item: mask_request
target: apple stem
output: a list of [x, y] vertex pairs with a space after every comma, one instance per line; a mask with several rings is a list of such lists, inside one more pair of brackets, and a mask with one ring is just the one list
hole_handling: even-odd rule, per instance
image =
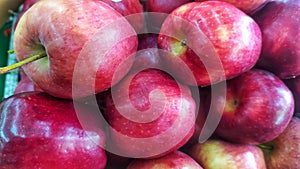
[[187, 46], [187, 40], [185, 39], [184, 38], [181, 42], [182, 47], [183, 46]]
[[262, 144], [258, 145], [258, 147], [264, 150], [273, 150], [273, 147], [270, 145], [265, 145]]
[[26, 64], [45, 57], [48, 55], [45, 53], [39, 53], [41, 54], [37, 54], [23, 60], [11, 65], [4, 67], [0, 68], [0, 75], [8, 72], [12, 70], [20, 67]]

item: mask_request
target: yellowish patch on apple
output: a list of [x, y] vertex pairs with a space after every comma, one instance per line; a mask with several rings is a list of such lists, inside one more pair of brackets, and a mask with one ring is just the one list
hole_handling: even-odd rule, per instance
[[186, 52], [187, 48], [186, 41], [184, 40], [181, 41], [175, 40], [171, 43], [171, 50], [173, 55], [176, 56], [180, 56]]
[[201, 151], [205, 152], [207, 153], [207, 157], [210, 162], [207, 167], [211, 169], [216, 169], [220, 167], [221, 166], [228, 166], [228, 165], [232, 166], [232, 169], [237, 169], [235, 165], [234, 167], [234, 161], [232, 156], [228, 155], [227, 154], [224, 149], [223, 149], [221, 145], [217, 144], [216, 145], [211, 142], [207, 144], [206, 145]]
[[184, 6], [180, 6], [176, 11], [177, 13], [186, 12], [188, 8], [187, 7], [186, 5], [182, 5]]
[[229, 99], [226, 103], [224, 109], [226, 112], [232, 112], [233, 113], [238, 105], [238, 101], [234, 99]]
[[230, 30], [228, 30], [226, 26], [221, 25], [216, 29], [217, 37], [223, 42], [227, 42], [230, 38], [229, 39], [230, 35], [230, 33], [229, 35]]

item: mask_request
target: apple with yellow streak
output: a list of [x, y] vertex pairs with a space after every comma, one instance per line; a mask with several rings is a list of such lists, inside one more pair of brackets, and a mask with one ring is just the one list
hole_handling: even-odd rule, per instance
[[188, 150], [188, 154], [192, 157], [202, 166], [206, 169], [221, 169], [219, 168], [226, 169], [266, 169], [266, 167], [262, 150], [255, 145], [237, 144], [232, 143], [220, 140], [209, 140], [201, 144], [201, 143], [196, 144]]

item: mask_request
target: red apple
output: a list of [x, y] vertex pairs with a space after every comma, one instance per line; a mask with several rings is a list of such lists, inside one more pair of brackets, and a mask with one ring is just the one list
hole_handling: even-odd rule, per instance
[[135, 29], [138, 33], [144, 31], [145, 27], [143, 9], [143, 7], [139, 0], [101, 0], [104, 2], [108, 4], [121, 14], [127, 18], [130, 23]]
[[202, 167], [192, 158], [183, 152], [177, 151], [170, 153], [162, 157], [153, 159], [136, 159], [131, 162], [126, 169], [168, 169], [172, 168], [181, 169], [202, 169]]
[[171, 71], [175, 73], [182, 82], [191, 85], [205, 86], [223, 81], [237, 76], [245, 72], [253, 67], [259, 58], [261, 47], [261, 33], [259, 28], [253, 19], [232, 5], [224, 2], [216, 1], [206, 1], [204, 2], [196, 2], [185, 4], [173, 11], [163, 23], [158, 40], [158, 44], [161, 49], [165, 51], [162, 55], [162, 58], [166, 63]]
[[[105, 3], [98, 0], [44, 0], [36, 3], [22, 16], [16, 28], [14, 39], [14, 48], [18, 60], [23, 60], [34, 55], [41, 55], [43, 58], [22, 66], [26, 73], [42, 90], [54, 96], [63, 98], [82, 97], [106, 90], [111, 87], [113, 77], [115, 83], [122, 79], [129, 70], [133, 62], [134, 56], [138, 44], [136, 33], [133, 28], [122, 15]], [[120, 69], [119, 73], [115, 72]]]
[[22, 77], [24, 78], [21, 78], [16, 87], [14, 91], [14, 94], [26, 92], [33, 91], [39, 91], [43, 92], [42, 91], [38, 86], [34, 84], [32, 80], [30, 79], [25, 75], [25, 76]]
[[170, 13], [175, 9], [184, 4], [189, 3], [187, 2], [192, 2], [192, 0], [147, 0], [146, 3], [146, 11], [149, 12], [167, 13], [169, 14]]
[[294, 109], [295, 114], [299, 114], [300, 112], [300, 76], [298, 76], [294, 78], [286, 79], [284, 81], [285, 83], [289, 88], [292, 92], [294, 97], [295, 105], [295, 111]]
[[[195, 144], [200, 143], [202, 143], [210, 139], [219, 137], [215, 134], [215, 129], [216, 129], [221, 118], [221, 116], [220, 116], [216, 118], [215, 114], [209, 112], [210, 107], [208, 106], [211, 101], [211, 95], [213, 88], [212, 90], [210, 86], [206, 87], [200, 88], [197, 88], [199, 93], [199, 100], [196, 101], [198, 107], [198, 111], [195, 123], [195, 130], [192, 137], [190, 139], [181, 149], [184, 151], [189, 148]], [[197, 91], [192, 92], [196, 94]], [[218, 91], [214, 91], [214, 92], [219, 93]]]
[[258, 61], [257, 67], [271, 71], [279, 77], [283, 79], [294, 77], [300, 74], [300, 66], [299, 68], [300, 60], [300, 23], [298, 18], [300, 17], [300, 1], [296, 0], [287, 0], [281, 1], [271, 1], [267, 4], [262, 9], [255, 13], [253, 17], [260, 27], [262, 32], [263, 38], [262, 52], [261, 56]]
[[34, 83], [24, 72], [22, 68], [21, 68], [19, 72], [19, 80], [17, 85], [15, 89], [14, 90], [14, 94], [23, 93], [23, 92], [38, 91], [42, 92], [42, 90], [35, 84]]
[[158, 34], [147, 33], [145, 34], [140, 34], [139, 37], [138, 51], [136, 54], [135, 59], [133, 65], [131, 69], [131, 72], [141, 71], [141, 70], [149, 68], [153, 68], [162, 69], [162, 71], [164, 67], [159, 55], [158, 46], [157, 42]]
[[106, 164], [106, 155], [103, 148], [105, 141], [105, 137], [101, 121], [98, 121], [93, 110], [87, 107], [82, 106], [75, 111], [73, 101], [54, 98], [46, 93], [28, 92], [11, 96], [3, 101], [0, 106], [0, 122], [1, 126], [0, 135], [0, 157], [1, 161], [0, 166], [1, 169], [17, 168], [28, 169], [38, 168], [49, 169], [72, 169], [76, 168], [87, 169], [97, 169], [104, 168]]
[[40, 0], [24, 0], [22, 8], [17, 18], [16, 24], [14, 25], [15, 27], [13, 28], [15, 28], [19, 20], [26, 11], [34, 4]]
[[[258, 144], [270, 141], [277, 137], [286, 128], [294, 113], [294, 101], [292, 93], [286, 85], [277, 77], [271, 73], [263, 70], [253, 69], [233, 79], [227, 81], [226, 91], [226, 95], [220, 95], [212, 99], [211, 112], [215, 112], [216, 115], [221, 113], [222, 117], [217, 129], [216, 132], [220, 137], [232, 142], [251, 144]], [[225, 102], [224, 108], [219, 105], [224, 105]]]
[[[221, 1], [226, 2], [231, 4], [235, 6], [241, 10], [248, 14], [252, 14], [263, 7], [268, 1], [271, 1], [269, 0], [242, 0], [244, 1], [236, 0], [218, 0]], [[210, 1], [208, 0], [194, 0], [197, 2]]]
[[39, 1], [40, 0], [24, 0], [22, 8], [20, 12], [20, 16], [26, 12], [32, 5]]
[[209, 140], [201, 144], [201, 143], [196, 144], [189, 150], [187, 154], [194, 158], [203, 168], [208, 169], [221, 169], [219, 168], [226, 169], [266, 169], [266, 167], [263, 153], [261, 149], [254, 145], [240, 144], [236, 144], [220, 140]]
[[281, 134], [276, 138], [270, 142], [267, 143], [259, 146], [264, 150], [264, 152], [266, 164], [269, 169], [295, 169], [300, 168], [299, 160], [300, 156], [300, 123], [300, 119], [296, 117], [294, 117], [289, 124], [282, 134]]
[[147, 25], [150, 31], [155, 33], [159, 31], [163, 22], [168, 15], [166, 14], [169, 14], [174, 10], [180, 6], [187, 3], [192, 2], [192, 0], [147, 0], [145, 3], [145, 8], [147, 20]]
[[176, 150], [186, 143], [193, 134], [195, 121], [195, 102], [191, 95], [190, 89], [178, 83], [169, 75], [157, 69], [147, 69], [135, 74], [131, 74], [125, 78], [111, 90], [111, 94], [107, 96], [105, 114], [108, 118], [110, 126], [111, 140], [108, 141], [107, 147], [108, 151], [121, 156], [136, 158], [149, 158], [160, 157]]

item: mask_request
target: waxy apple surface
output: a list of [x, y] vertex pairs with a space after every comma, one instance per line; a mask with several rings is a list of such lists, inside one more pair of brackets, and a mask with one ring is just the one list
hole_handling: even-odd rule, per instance
[[147, 20], [147, 27], [149, 31], [154, 33], [158, 33], [166, 17], [174, 10], [184, 4], [191, 2], [193, 0], [146, 0], [145, 5], [144, 4], [146, 13], [147, 12], [145, 16], [146, 16]]
[[[248, 14], [252, 14], [254, 13], [261, 8], [262, 8], [262, 6], [266, 4], [269, 0], [242, 0], [244, 1], [236, 0], [219, 0], [221, 1], [229, 3], [235, 6], [241, 10]], [[194, 0], [197, 2], [210, 1], [208, 0]]]
[[133, 65], [131, 69], [131, 72], [142, 71], [140, 70], [151, 68], [164, 69], [163, 64], [160, 57], [159, 52], [158, 46], [157, 42], [158, 34], [147, 33], [145, 34], [140, 34], [139, 37], [138, 51], [137, 51]]
[[107, 0], [101, 0], [104, 2], [108, 4], [121, 14], [126, 17], [126, 18], [135, 29], [137, 32], [138, 33], [144, 30], [145, 28], [144, 18], [143, 11], [143, 7], [139, 0], [123, 0], [119, 1]]
[[14, 90], [14, 94], [22, 93], [25, 92], [38, 91], [42, 92], [42, 90], [35, 84], [34, 84], [32, 80], [28, 78], [28, 76], [24, 73], [23, 69], [20, 69], [19, 76], [20, 80], [19, 80], [17, 85], [15, 89]]
[[[276, 76], [274, 74], [264, 70], [253, 69], [233, 79], [227, 81], [226, 86], [226, 95], [221, 96], [221, 95], [213, 99], [211, 103], [213, 108], [212, 112], [221, 113], [222, 117], [217, 129], [216, 132], [219, 136], [229, 141], [233, 142], [249, 144], [258, 144], [270, 141], [277, 137], [286, 128], [292, 117], [294, 112], [294, 100], [293, 95], [289, 88]], [[219, 106], [225, 102], [225, 106], [221, 107]]]
[[158, 40], [159, 47], [165, 51], [162, 57], [169, 69], [177, 75], [180, 80], [184, 83], [191, 85], [205, 86], [238, 76], [250, 69], [255, 65], [259, 57], [261, 49], [261, 33], [259, 28], [253, 19], [232, 5], [224, 2], [216, 1], [207, 1], [205, 2], [194, 2], [185, 4], [176, 9], [167, 17], [162, 26]]
[[257, 63], [257, 67], [268, 70], [272, 72], [282, 79], [286, 79], [294, 77], [300, 75], [300, 24], [299, 20], [300, 16], [300, 0], [281, 0], [279, 1], [271, 1], [264, 6], [264, 7], [253, 15], [254, 19], [260, 27], [263, 36], [262, 43], [262, 52], [260, 57]]
[[39, 87], [34, 84], [33, 81], [26, 76], [24, 76], [18, 83], [14, 91], [14, 94], [26, 92], [35, 91], [42, 91]]
[[[80, 111], [75, 112], [73, 101], [55, 98], [45, 93], [33, 92], [29, 92], [11, 96], [3, 101], [0, 106], [0, 122], [1, 126], [0, 135], [0, 169], [12, 168], [17, 169], [31, 169], [35, 168], [52, 169], [72, 169], [76, 168], [85, 169], [100, 169], [105, 167], [106, 163], [106, 155], [103, 148], [105, 143], [105, 135], [102, 128], [102, 123], [95, 118], [95, 114], [92, 109], [81, 107]], [[82, 119], [79, 121], [78, 117]]]
[[159, 158], [151, 159], [136, 159], [132, 161], [126, 169], [168, 169], [172, 168], [177, 169], [202, 169], [202, 167], [192, 158], [186, 154], [180, 151], [177, 151], [170, 153], [165, 156]]
[[300, 111], [300, 76], [296, 76], [298, 77], [283, 80], [285, 83], [289, 88], [292, 92], [294, 97], [295, 104], [295, 108], [294, 113], [299, 115]]
[[[23, 66], [25, 73], [44, 91], [54, 96], [63, 98], [82, 97], [106, 90], [112, 86], [113, 77], [116, 84], [129, 70], [132, 64], [138, 43], [136, 33], [133, 28], [123, 16], [107, 4], [98, 0], [43, 0], [35, 3], [21, 18], [16, 28], [14, 39], [14, 45], [16, 56], [19, 61], [40, 53], [48, 56]], [[117, 69], [121, 69], [115, 77]], [[71, 90], [76, 88], [77, 92]]]
[[137, 158], [149, 158], [160, 157], [178, 149], [187, 142], [192, 135], [194, 130], [196, 108], [194, 99], [191, 97], [191, 93], [189, 88], [178, 83], [169, 75], [157, 69], [148, 69], [128, 76], [111, 89], [111, 94], [107, 95], [105, 110], [105, 116], [107, 116], [110, 125], [111, 141], [108, 137], [107, 146], [108, 151], [121, 156]]
[[266, 164], [269, 169], [293, 169], [300, 168], [299, 160], [300, 156], [300, 123], [300, 119], [296, 117], [294, 117], [291, 121], [286, 129], [276, 138], [270, 142], [266, 143], [261, 146], [264, 151], [265, 158]]
[[186, 3], [191, 2], [191, 0], [147, 0], [146, 5], [146, 11], [149, 12], [167, 13], [169, 14], [170, 13], [175, 9]]
[[197, 161], [203, 168], [208, 169], [221, 169], [219, 168], [226, 169], [266, 169], [266, 166], [263, 153], [261, 149], [254, 145], [240, 144], [236, 144], [220, 140], [209, 140], [201, 144], [202, 143], [198, 143], [191, 147], [187, 153], [189, 155]]

